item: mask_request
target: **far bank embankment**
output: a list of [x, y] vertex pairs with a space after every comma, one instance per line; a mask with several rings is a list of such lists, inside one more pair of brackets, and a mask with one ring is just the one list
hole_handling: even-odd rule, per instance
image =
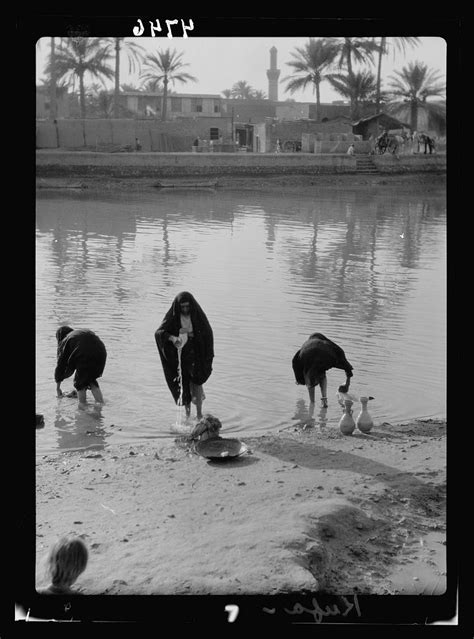
[[303, 178], [303, 183], [316, 184], [327, 179], [350, 177], [356, 182], [399, 176], [427, 177], [444, 176], [446, 169], [446, 154], [364, 156], [372, 159], [375, 170], [372, 174], [361, 171], [360, 158], [339, 154], [284, 153], [280, 154], [236, 153], [195, 153], [123, 152], [114, 153], [56, 150], [36, 150], [36, 177], [45, 184], [52, 179], [71, 180], [102, 181], [178, 179], [219, 180], [219, 186], [229, 186], [233, 181], [264, 179], [288, 179], [293, 182], [296, 176]]

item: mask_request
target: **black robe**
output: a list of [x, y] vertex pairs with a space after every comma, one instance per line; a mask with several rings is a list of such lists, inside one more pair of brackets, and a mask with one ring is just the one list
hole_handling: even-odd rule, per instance
[[211, 375], [214, 355], [213, 332], [206, 315], [193, 296], [187, 292], [182, 292], [176, 296], [170, 308], [155, 333], [155, 338], [161, 361], [166, 381], [176, 403], [178, 402], [180, 391], [178, 375], [178, 350], [169, 339], [170, 335], [178, 337], [181, 326], [181, 315], [180, 302], [189, 301], [190, 305], [190, 314], [193, 330], [193, 337], [188, 340], [182, 349], [181, 356], [181, 363], [183, 383], [183, 404], [188, 405], [191, 401], [190, 382], [199, 385], [204, 384]]
[[54, 375], [56, 383], [60, 383], [65, 379], [69, 377], [76, 371], [74, 382], [74, 387], [79, 390], [89, 387], [91, 383], [96, 384], [97, 378], [102, 376], [105, 366], [107, 355], [105, 346], [101, 339], [92, 331], [88, 329], [74, 329], [65, 326], [58, 329], [57, 334], [58, 345], [57, 350], [57, 363]]
[[320, 333], [314, 333], [306, 341], [294, 356], [292, 361], [292, 365], [295, 377], [297, 383], [311, 387], [318, 385], [324, 377], [327, 370], [331, 368], [338, 368], [345, 371], [348, 377], [353, 377], [353, 368], [346, 358], [343, 349]]

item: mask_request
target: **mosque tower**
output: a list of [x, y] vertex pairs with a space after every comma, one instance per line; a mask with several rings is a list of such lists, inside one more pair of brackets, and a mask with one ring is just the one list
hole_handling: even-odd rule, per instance
[[277, 49], [273, 46], [270, 50], [270, 69], [267, 70], [268, 84], [268, 99], [272, 101], [278, 101], [278, 79], [281, 71], [277, 67]]

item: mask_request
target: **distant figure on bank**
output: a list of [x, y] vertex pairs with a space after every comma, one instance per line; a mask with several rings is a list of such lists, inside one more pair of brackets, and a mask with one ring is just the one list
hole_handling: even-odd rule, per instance
[[320, 385], [322, 407], [327, 408], [327, 384], [326, 371], [332, 368], [338, 368], [344, 370], [346, 374], [346, 384], [339, 387], [340, 392], [348, 392], [353, 368], [346, 358], [343, 349], [320, 333], [313, 333], [294, 356], [292, 362], [292, 366], [297, 384], [306, 385], [309, 394], [310, 402], [314, 406], [315, 396], [315, 386]]
[[142, 147], [142, 146], [139, 139], [136, 136], [135, 141], [135, 150], [137, 151], [141, 151]]
[[63, 396], [60, 386], [63, 380], [71, 376], [75, 370], [74, 385], [80, 405], [86, 403], [86, 392], [89, 388], [96, 402], [104, 403], [104, 400], [97, 379], [102, 376], [105, 366], [107, 355], [105, 345], [95, 333], [88, 329], [74, 329], [68, 326], [62, 326], [56, 331], [57, 347], [57, 363], [54, 375], [56, 383], [58, 398]]
[[192, 147], [194, 148], [192, 149], [194, 152], [198, 152], [197, 151], [200, 141], [198, 136], [193, 142]]
[[425, 133], [421, 133], [417, 135], [418, 147], [418, 153], [421, 153], [421, 147], [425, 147], [423, 153], [427, 154], [428, 149], [430, 154], [434, 151], [435, 145], [434, 139], [429, 136]]
[[39, 594], [56, 595], [61, 595], [78, 594], [78, 592], [71, 589], [71, 587], [86, 568], [88, 560], [88, 550], [84, 541], [80, 537], [66, 536], [59, 539], [51, 548], [48, 556], [47, 567], [48, 574], [51, 579], [51, 584], [46, 588], [38, 591]]
[[354, 143], [351, 143], [347, 151], [347, 154], [353, 156], [351, 155], [355, 155], [355, 147]]
[[374, 155], [376, 150], [376, 139], [372, 133], [369, 138], [370, 150], [369, 154], [372, 155]]
[[[188, 292], [182, 292], [177, 295], [159, 327], [155, 333], [155, 339], [159, 353], [166, 381], [176, 403], [184, 404], [188, 418], [191, 411], [191, 403], [196, 404], [197, 418], [202, 419], [202, 403], [205, 398], [202, 386], [208, 379], [212, 372], [212, 364], [214, 355], [213, 332], [206, 315], [194, 297]], [[178, 352], [180, 352], [182, 388], [180, 384], [178, 365]]]
[[425, 134], [424, 139], [424, 143], [425, 147], [424, 150], [424, 154], [428, 153], [427, 152], [427, 147], [429, 150], [429, 154], [432, 154], [435, 150], [435, 142], [434, 138]]
[[423, 143], [424, 134], [422, 133], [416, 133], [415, 131], [414, 136], [414, 141], [416, 138], [416, 153], [420, 153], [422, 143]]

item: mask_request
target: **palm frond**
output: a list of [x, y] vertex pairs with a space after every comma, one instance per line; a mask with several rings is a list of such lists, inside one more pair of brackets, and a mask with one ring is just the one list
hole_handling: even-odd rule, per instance
[[[420, 42], [420, 37], [405, 37], [393, 37], [387, 38], [387, 48], [391, 45], [393, 49], [393, 53], [395, 57], [395, 49], [405, 54], [408, 47], [416, 47]], [[384, 52], [388, 54], [388, 51]]]
[[303, 77], [290, 79], [286, 87], [285, 91], [289, 92], [292, 94], [299, 90], [304, 90], [308, 84], [312, 83], [312, 79], [311, 76], [307, 76]]
[[191, 81], [196, 82], [197, 78], [189, 74], [185, 73], [181, 73], [181, 74], [174, 75], [169, 77], [170, 82], [174, 83], [177, 82], [181, 82], [186, 83], [184, 82]]
[[143, 60], [145, 67], [139, 78], [143, 81], [155, 82], [162, 82], [166, 84], [169, 80], [173, 85], [177, 82], [197, 81], [197, 78], [188, 73], [182, 71], [183, 67], [190, 66], [182, 61], [183, 54], [169, 48], [155, 53], [148, 53]]
[[393, 75], [389, 78], [390, 93], [395, 95], [402, 96], [410, 100], [422, 100], [428, 97], [442, 97], [445, 91], [445, 85], [440, 83], [441, 75], [438, 71], [429, 68], [426, 64], [419, 62], [414, 62], [409, 64], [400, 71], [395, 71]]
[[326, 79], [325, 72], [331, 68], [338, 50], [335, 41], [329, 38], [309, 38], [308, 42], [303, 47], [296, 47], [294, 52], [292, 52], [293, 59], [286, 63], [289, 67], [293, 69], [294, 73], [283, 78], [281, 82], [288, 82], [284, 90], [292, 94], [298, 90], [305, 89], [309, 84], [313, 84], [319, 101], [319, 85]]

